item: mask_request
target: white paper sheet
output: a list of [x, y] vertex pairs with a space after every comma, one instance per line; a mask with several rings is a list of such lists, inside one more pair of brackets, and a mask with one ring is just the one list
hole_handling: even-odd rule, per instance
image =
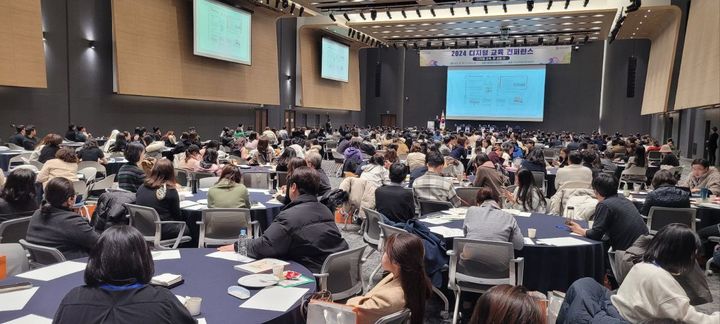
[[30, 314], [23, 316], [13, 320], [3, 323], [4, 324], [50, 324], [52, 323], [52, 319], [40, 316], [33, 314]]
[[257, 192], [267, 194], [269, 194], [269, 190], [265, 189], [248, 188], [248, 192]]
[[178, 250], [161, 250], [157, 251], [152, 251], [152, 257], [154, 261], [163, 260], [175, 259], [179, 259], [181, 258], [180, 251]]
[[188, 207], [197, 205], [197, 203], [193, 201], [187, 200], [182, 200], [184, 201], [180, 201], [180, 208], [188, 208]]
[[206, 199], [201, 199], [196, 201], [198, 202], [196, 203], [206, 205], [208, 204], [208, 200]]
[[266, 204], [278, 204], [282, 205], [284, 203], [282, 203], [275, 198], [272, 199], [266, 202]]
[[266, 209], [266, 206], [263, 204], [259, 202], [255, 202], [251, 207], [250, 209], [252, 210], [261, 209]]
[[436, 226], [434, 227], [429, 227], [430, 231], [432, 232], [440, 235], [444, 237], [444, 238], [457, 237], [463, 237], [465, 232], [461, 229], [456, 229], [450, 228], [443, 226]]
[[451, 222], [450, 221], [444, 218], [424, 218], [426, 219], [421, 219], [421, 221], [427, 223], [437, 225], [445, 224], [449, 222]]
[[192, 192], [188, 191], [183, 191], [179, 192], [180, 197], [187, 198], [191, 198], [195, 195]]
[[197, 318], [197, 324], [207, 324], [207, 322], [205, 318]]
[[15, 311], [23, 309], [27, 303], [37, 291], [40, 287], [33, 287], [28, 289], [13, 291], [5, 293], [0, 293], [0, 311]]
[[283, 287], [274, 286], [263, 289], [239, 306], [241, 308], [245, 308], [258, 309], [281, 312], [285, 312], [301, 298], [308, 290], [307, 288]]
[[210, 188], [203, 188], [199, 189], [200, 191], [205, 192], [209, 192]]
[[720, 204], [710, 203], [699, 203], [698, 206], [707, 208], [720, 209]]
[[523, 212], [519, 210], [515, 209], [501, 209], [504, 211], [514, 215], [514, 216], [525, 217], [530, 217], [532, 213], [528, 212]]
[[217, 251], [206, 255], [208, 257], [228, 260], [232, 261], [236, 261], [246, 263], [251, 262], [256, 260], [254, 259], [246, 256], [242, 256], [238, 253], [234, 252]]
[[524, 244], [527, 245], [535, 245], [534, 241], [531, 239], [527, 237], [524, 237]]
[[592, 243], [571, 237], [557, 237], [559, 238], [538, 239], [537, 242], [539, 244], [543, 244], [556, 246], [561, 247], [567, 246], [588, 245]]
[[184, 208], [190, 210], [203, 210], [208, 208], [208, 206], [206, 205], [198, 204], [188, 207]]
[[27, 272], [17, 275], [17, 277], [42, 281], [48, 281], [52, 280], [77, 272], [85, 270], [86, 266], [86, 263], [77, 262], [73, 261], [67, 261], [65, 262], [59, 263], [49, 266]]

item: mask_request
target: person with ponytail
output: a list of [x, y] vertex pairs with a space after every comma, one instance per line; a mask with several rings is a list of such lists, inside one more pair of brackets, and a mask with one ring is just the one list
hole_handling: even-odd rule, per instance
[[430, 280], [427, 278], [424, 266], [424, 247], [421, 239], [413, 234], [400, 233], [389, 236], [385, 244], [385, 251], [382, 257], [381, 263], [384, 270], [390, 273], [365, 295], [348, 299], [347, 305], [354, 306], [358, 311], [358, 323], [373, 323], [381, 317], [400, 311], [405, 308], [411, 310], [411, 324], [422, 324], [425, 313], [425, 304], [432, 291]]
[[[174, 168], [171, 161], [163, 158], [157, 161], [151, 171], [149, 176], [144, 180], [144, 184], [138, 188], [136, 195], [136, 204], [143, 206], [150, 207], [156, 210], [159, 216], [162, 221], [185, 221], [180, 209], [180, 202], [175, 175]], [[184, 226], [181, 224], [165, 224], [162, 227], [161, 239], [175, 239]], [[186, 226], [184, 234], [189, 233]]]
[[76, 196], [72, 182], [62, 177], [57, 177], [48, 181], [45, 190], [45, 200], [42, 207], [36, 211], [31, 218], [26, 236], [26, 240], [31, 243], [58, 249], [68, 260], [85, 257], [98, 241], [98, 235], [85, 219], [71, 209], [74, 204]]

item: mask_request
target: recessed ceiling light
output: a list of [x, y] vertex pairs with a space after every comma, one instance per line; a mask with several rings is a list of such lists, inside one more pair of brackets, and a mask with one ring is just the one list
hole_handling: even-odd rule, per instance
[[652, 11], [650, 10], [649, 8], [647, 11], [648, 13]]
[[397, 35], [393, 35], [393, 36], [390, 37], [392, 38], [398, 38], [401, 36]]
[[572, 16], [562, 16], [561, 19], [567, 19], [574, 18]]
[[570, 28], [564, 28], [563, 31], [571, 31], [574, 29]]
[[639, 30], [639, 27], [636, 27], [636, 30]]
[[545, 31], [541, 29], [537, 29], [539, 30], [536, 30], [536, 32], [543, 32]]
[[544, 25], [542, 24], [534, 24], [533, 26], [537, 27], [542, 26]]
[[571, 25], [574, 23], [570, 22], [565, 22], [560, 25]]
[[400, 24], [396, 25], [396, 27], [405, 27], [405, 25], [403, 24]]
[[383, 34], [391, 33], [390, 32], [390, 31], [385, 30], [385, 31], [380, 32]]
[[604, 17], [604, 15], [602, 14], [597, 14], [595, 15], [591, 16], [593, 17]]
[[595, 40], [599, 38], [597, 37], [590, 37], [590, 39], [594, 39]]
[[603, 22], [601, 21], [594, 21], [591, 23], [596, 24], [600, 24]]
[[644, 14], [644, 18], [647, 18], [649, 16], [645, 15]]
[[448, 22], [445, 24], [449, 25], [453, 25], [457, 23], [455, 22]]
[[540, 20], [543, 18], [535, 17], [533, 18], [529, 19], [531, 20]]
[[639, 24], [642, 24], [644, 22], [640, 21]]
[[594, 27], [590, 28], [596, 30], [602, 29], [601, 28], [601, 27], [596, 26]]
[[429, 23], [425, 23], [421, 24], [421, 26], [427, 26], [431, 24]]
[[631, 35], [630, 39], [634, 39], [633, 35], [632, 37]]
[[492, 32], [488, 31], [489, 32], [484, 32], [484, 34], [492, 34]]
[[382, 26], [376, 25], [375, 25], [370, 28], [379, 28]]

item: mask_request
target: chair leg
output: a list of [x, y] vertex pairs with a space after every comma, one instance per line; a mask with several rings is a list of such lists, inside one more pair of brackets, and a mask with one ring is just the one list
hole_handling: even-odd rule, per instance
[[711, 276], [713, 273], [713, 271], [711, 269], [711, 264], [714, 258], [709, 258], [707, 262], [706, 263], [706, 269], [705, 271], [707, 276]]
[[442, 316], [443, 320], [447, 320], [449, 316], [449, 302], [447, 298], [437, 287], [433, 286], [432, 289], [435, 294], [443, 301], [444, 309], [441, 313], [441, 318]]
[[455, 302], [453, 314], [452, 324], [457, 324], [459, 310], [460, 298], [460, 290], [457, 290], [455, 293]]
[[378, 264], [374, 270], [371, 273], [368, 280], [367, 290], [365, 291], [369, 291], [372, 287], [373, 279], [374, 277], [381, 268], [381, 264]]

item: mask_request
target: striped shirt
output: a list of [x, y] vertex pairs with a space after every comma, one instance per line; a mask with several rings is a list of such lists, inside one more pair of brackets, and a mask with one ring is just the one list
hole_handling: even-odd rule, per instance
[[134, 164], [127, 163], [122, 166], [119, 170], [117, 176], [119, 188], [135, 193], [138, 189], [143, 183], [145, 178], [145, 174], [143, 170]]
[[416, 198], [423, 199], [445, 201], [451, 202], [455, 206], [460, 206], [460, 200], [456, 193], [452, 180], [446, 179], [440, 175], [432, 171], [428, 171], [422, 176], [416, 179], [413, 183], [412, 187]]

